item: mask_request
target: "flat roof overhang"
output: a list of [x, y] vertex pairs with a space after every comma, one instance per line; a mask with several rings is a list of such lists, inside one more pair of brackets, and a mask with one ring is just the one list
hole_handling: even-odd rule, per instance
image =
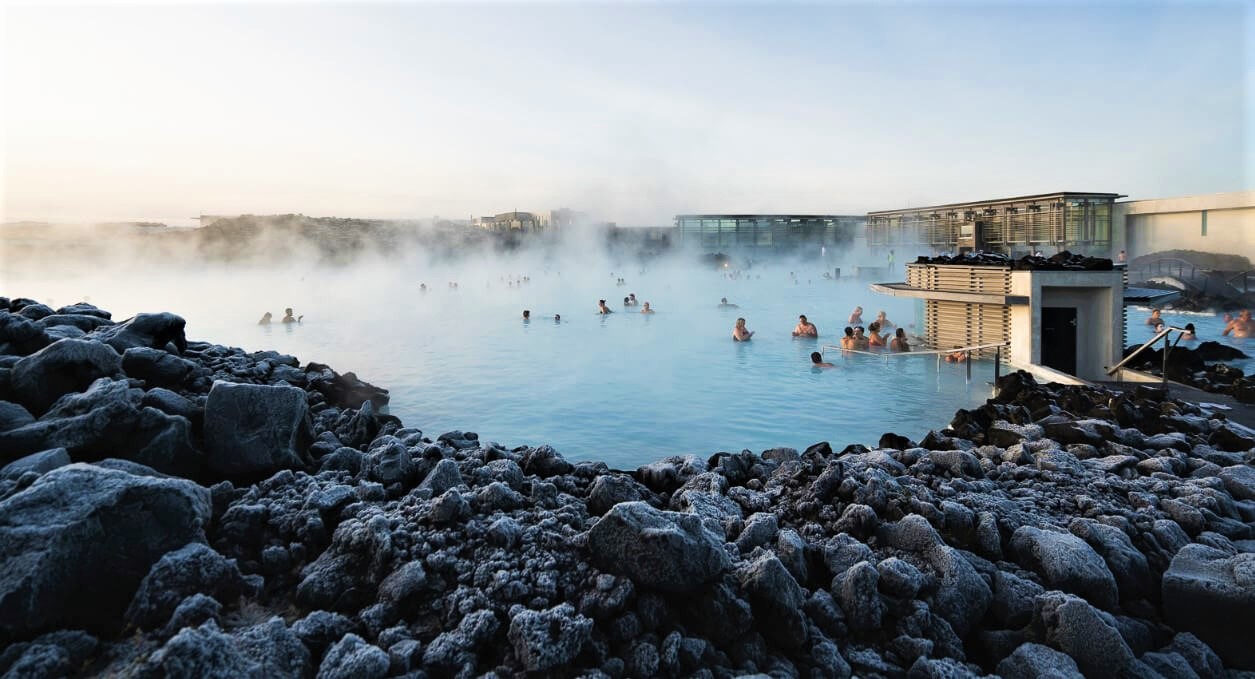
[[1005, 198], [983, 200], [886, 210], [868, 211], [867, 216], [903, 214], [934, 210], [952, 210], [962, 208], [970, 208], [983, 207], [1009, 203], [1040, 202], [1054, 199], [1081, 198], [1102, 198], [1114, 200], [1128, 196], [1123, 194], [1095, 192], [1077, 192], [1063, 191], [1058, 192], [1009, 197]]
[[891, 296], [943, 301], [1011, 306], [1016, 305], [1027, 305], [1030, 297], [1019, 295], [930, 290], [912, 287], [903, 282], [899, 283], [877, 283], [871, 284], [870, 288], [874, 292]]

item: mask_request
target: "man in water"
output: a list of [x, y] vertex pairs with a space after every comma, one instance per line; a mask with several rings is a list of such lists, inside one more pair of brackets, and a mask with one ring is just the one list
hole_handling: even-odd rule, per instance
[[854, 331], [852, 327], [846, 326], [843, 331], [843, 335], [840, 339], [840, 345], [843, 350], [850, 350], [855, 349], [855, 343]]
[[850, 315], [847, 321], [852, 327], [863, 323], [861, 316], [863, 309], [861, 306], [857, 306]]
[[853, 349], [865, 351], [869, 349], [869, 340], [865, 335], [865, 329], [861, 326], [854, 327]]
[[806, 315], [800, 315], [798, 324], [791, 334], [795, 337], [814, 338], [818, 338], [818, 332], [816, 326], [808, 321]]
[[910, 352], [910, 346], [905, 331], [901, 328], [897, 328], [894, 339], [891, 341], [890, 346], [891, 351], [898, 352]]
[[1145, 322], [1148, 325], [1154, 326], [1163, 324], [1164, 322], [1161, 318], [1161, 311], [1158, 309], [1153, 309], [1150, 315]]
[[629, 296], [630, 301], [633, 306], [637, 305], [638, 303], [637, 297], [636, 297], [635, 293], [631, 293]]
[[882, 330], [886, 330], [891, 327], [896, 327], [894, 323], [888, 319], [885, 310], [880, 310], [875, 320], [879, 325]]
[[271, 322], [272, 314], [269, 312], [265, 312], [264, 314], [258, 322], [258, 325], [269, 325]]
[[739, 306], [735, 304], [730, 304], [725, 296], [723, 299], [722, 297], [719, 306], [718, 304], [719, 308], [739, 308]]
[[645, 314], [653, 314], [654, 310], [651, 308], [650, 304], [647, 300], [643, 305], [642, 309], [640, 313]]
[[303, 315], [298, 317], [293, 317], [293, 308], [286, 308], [284, 317], [281, 322], [286, 324], [291, 323], [299, 323], [303, 319]]
[[812, 352], [810, 356], [812, 361], [812, 367], [817, 368], [833, 368], [837, 366], [829, 362], [824, 362], [821, 352]]
[[522, 318], [526, 321], [530, 320], [530, 310], [525, 309], [522, 314]]
[[605, 299], [599, 300], [598, 313], [602, 315], [607, 315], [613, 313], [607, 306]]
[[732, 334], [732, 338], [736, 341], [750, 341], [754, 332], [750, 331], [746, 327], [746, 320], [743, 318], [737, 318]]
[[1245, 338], [1255, 333], [1255, 323], [1252, 322], [1251, 313], [1249, 310], [1244, 310], [1239, 313], [1237, 317], [1230, 321], [1221, 335], [1227, 336], [1232, 333], [1232, 336], [1238, 338]]
[[555, 314], [554, 319], [555, 323], [560, 323], [561, 319], [560, 314]]
[[632, 306], [632, 303], [629, 297], [625, 297], [623, 301], [624, 308], [628, 308]]
[[1127, 256], [1125, 250], [1120, 250], [1117, 257], [1117, 262], [1123, 263], [1127, 261]]

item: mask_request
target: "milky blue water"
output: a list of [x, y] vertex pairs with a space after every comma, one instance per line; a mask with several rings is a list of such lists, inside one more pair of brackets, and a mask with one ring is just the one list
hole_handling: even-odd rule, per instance
[[[1204, 341], [1215, 341], [1239, 349], [1253, 358], [1225, 362], [1248, 373], [1255, 371], [1255, 338], [1243, 338], [1227, 337], [1222, 335], [1226, 324], [1221, 313], [1207, 313], [1162, 311], [1161, 318], [1171, 326], [1182, 327], [1189, 323], [1194, 323], [1197, 336], [1196, 340], [1182, 340], [1177, 346], [1194, 348]], [[1130, 307], [1127, 312], [1127, 337], [1129, 345], [1139, 345], [1151, 339], [1155, 333], [1152, 325], [1146, 323], [1151, 311], [1150, 307]], [[1172, 343], [1178, 341], [1175, 333], [1172, 337]]]
[[[450, 430], [472, 431], [508, 446], [549, 443], [571, 459], [599, 459], [625, 469], [665, 456], [788, 446], [800, 449], [816, 442], [875, 444], [883, 433], [892, 431], [916, 439], [949, 423], [956, 409], [976, 406], [989, 397], [992, 362], [975, 362], [970, 384], [963, 365], [937, 363], [933, 357], [883, 358], [825, 353], [836, 369], [813, 370], [809, 355], [824, 343], [834, 343], [853, 306], [862, 304], [866, 323], [882, 308], [899, 324], [914, 323], [915, 302], [871, 294], [867, 281], [824, 280], [819, 265], [795, 265], [796, 280], [786, 268], [755, 268], [748, 279], [727, 280], [718, 272], [690, 267], [641, 272], [640, 266], [584, 270], [570, 262], [565, 270], [537, 264], [510, 270], [495, 262], [440, 270], [379, 267], [349, 271], [204, 269], [130, 276], [83, 273], [52, 278], [34, 276], [6, 285], [5, 295], [50, 296], [60, 305], [84, 296], [121, 318], [139, 311], [172, 310], [186, 317], [188, 337], [259, 350], [272, 349], [326, 364], [392, 390], [391, 412], [431, 436]], [[255, 325], [264, 310], [281, 317], [285, 305], [306, 316], [300, 326]], [[807, 313], [821, 331], [821, 341], [792, 339], [798, 313]], [[632, 292], [657, 310], [653, 316], [622, 308], [622, 298]], [[739, 315], [756, 334], [750, 343], [734, 343], [729, 335]], [[604, 297], [616, 312], [608, 317], [595, 314], [597, 300]], [[503, 277], [527, 273], [532, 282], [514, 287]], [[737, 309], [716, 308], [721, 296], [741, 306]], [[524, 307], [533, 311], [530, 323], [520, 319]]]

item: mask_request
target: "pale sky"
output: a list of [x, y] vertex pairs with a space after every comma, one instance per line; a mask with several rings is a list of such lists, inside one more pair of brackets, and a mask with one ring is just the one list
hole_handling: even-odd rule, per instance
[[679, 212], [863, 213], [869, 210], [1064, 190], [1117, 192], [1147, 198], [1250, 189], [1255, 183], [1255, 14], [1241, 1], [1212, 4], [847, 4], [394, 4], [337, 6], [304, 4], [6, 6], [3, 11], [0, 122], [0, 220], [182, 217], [246, 212], [377, 217], [453, 217], [571, 206], [623, 224], [667, 224]]

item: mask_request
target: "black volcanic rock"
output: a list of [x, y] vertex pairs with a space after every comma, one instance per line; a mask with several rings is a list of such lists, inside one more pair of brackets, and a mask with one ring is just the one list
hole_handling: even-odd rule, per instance
[[78, 339], [63, 339], [17, 362], [11, 376], [11, 388], [17, 401], [28, 408], [33, 414], [41, 415], [49, 409], [58, 398], [67, 393], [83, 391], [98, 378], [119, 376], [121, 372], [121, 356], [106, 344]]

